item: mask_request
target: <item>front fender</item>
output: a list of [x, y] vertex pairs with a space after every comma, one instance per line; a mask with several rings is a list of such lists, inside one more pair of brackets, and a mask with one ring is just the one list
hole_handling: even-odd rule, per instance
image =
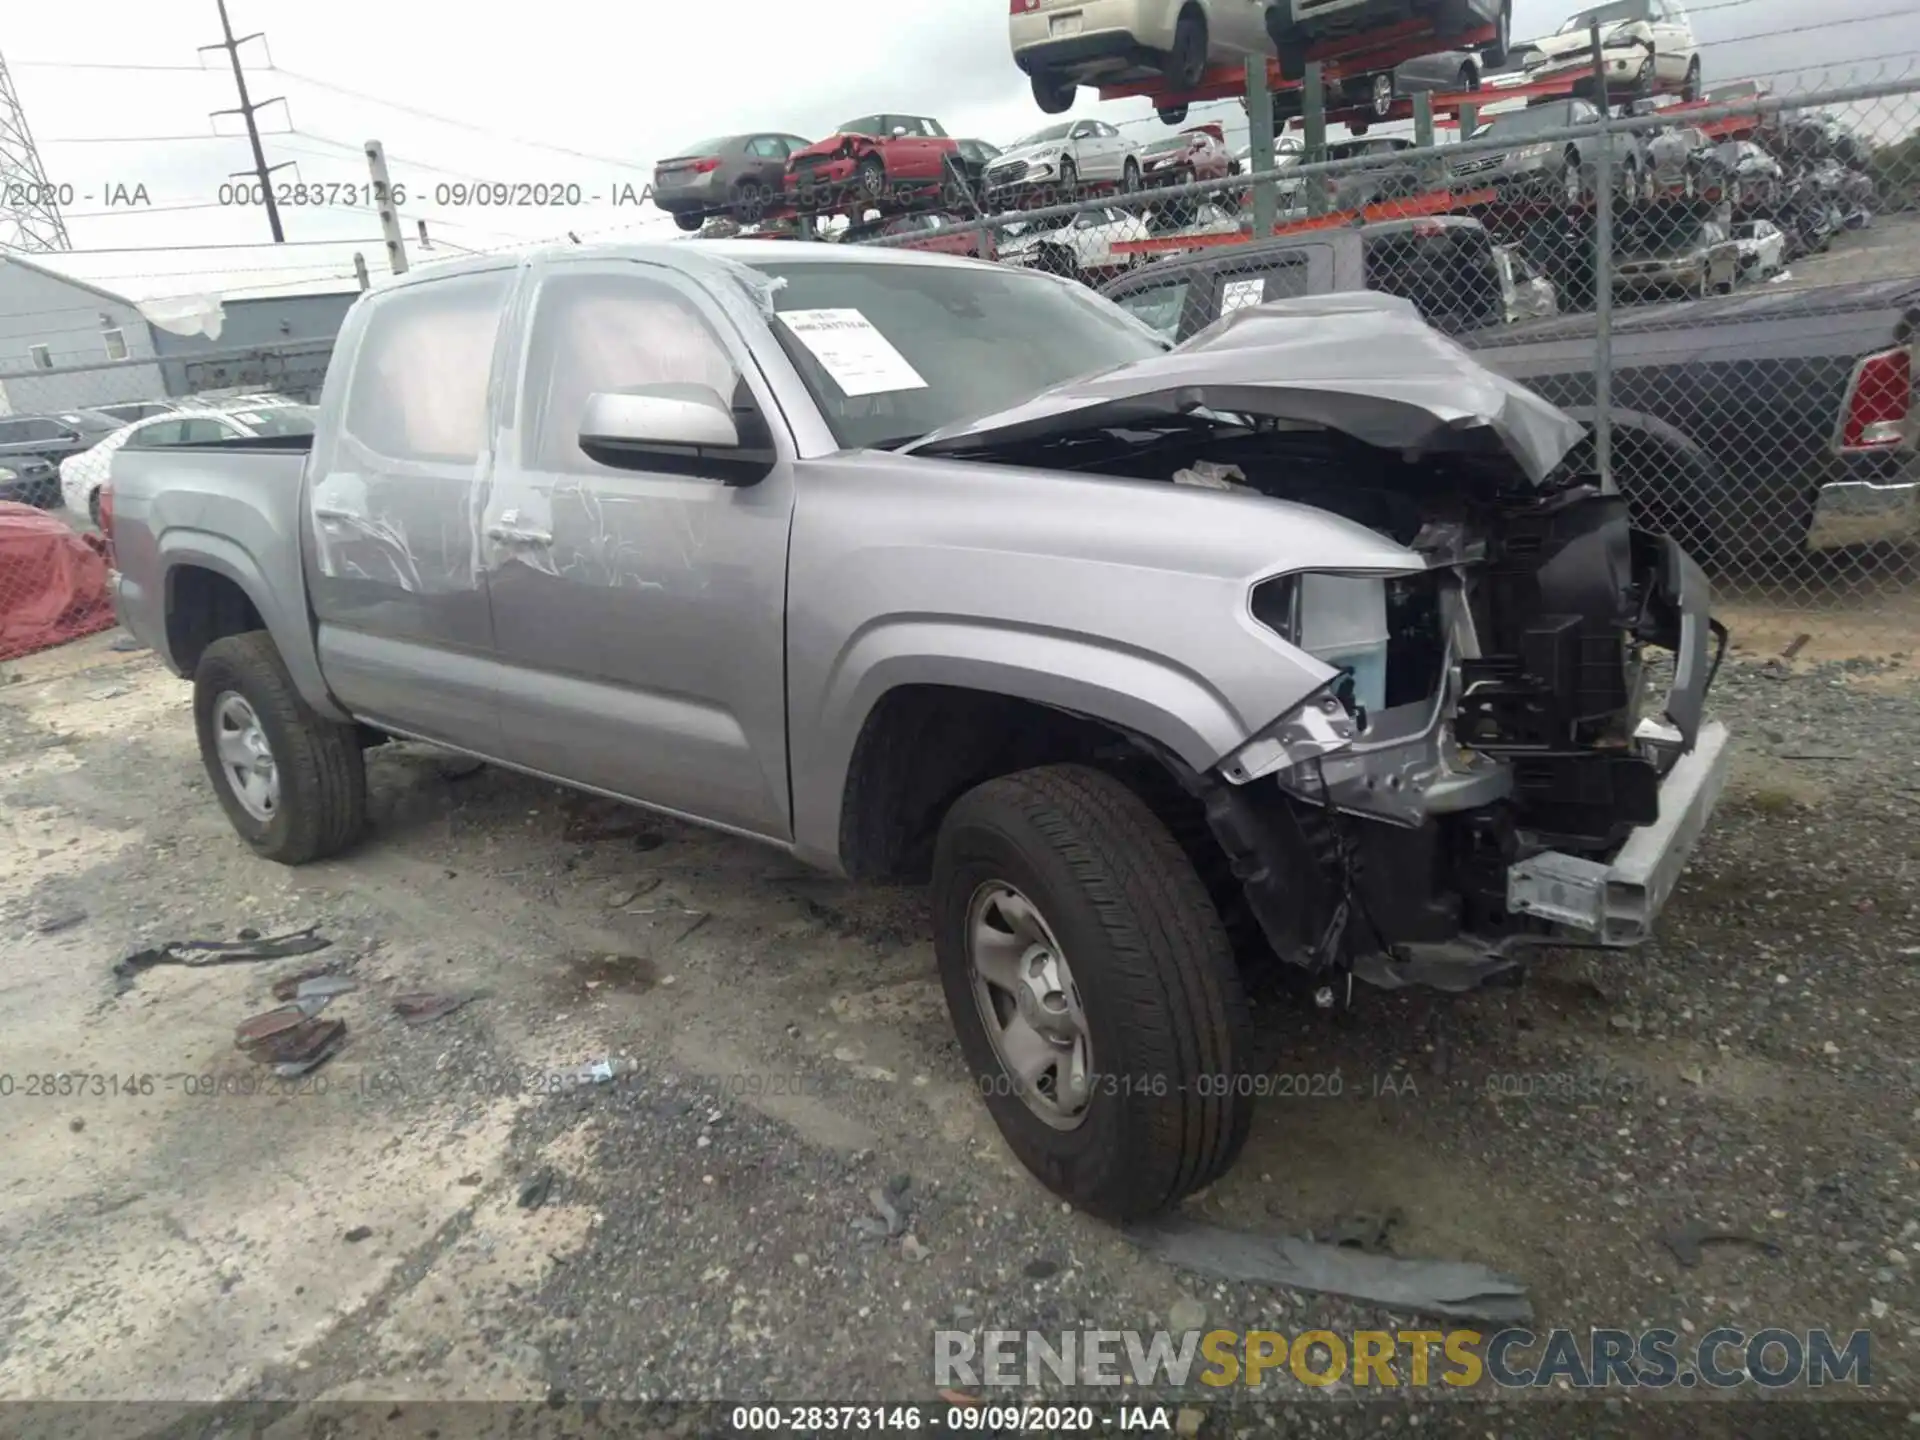
[[220, 575], [235, 584], [248, 598], [264, 624], [301, 695], [316, 712], [337, 722], [350, 722], [351, 717], [333, 702], [322, 674], [306, 610], [304, 589], [296, 552], [291, 577], [293, 593], [272, 584], [255, 558], [234, 541], [210, 532], [174, 527], [165, 531], [158, 542], [164, 611], [169, 620], [161, 637], [168, 666], [183, 677], [186, 672], [171, 649], [177, 576], [184, 567], [197, 567]]
[[[795, 769], [795, 837], [802, 859], [831, 866], [837, 862], [846, 778], [866, 720], [889, 692], [906, 685], [938, 685], [1024, 700], [1081, 715], [1155, 741], [1201, 772], [1246, 740], [1249, 728], [1224, 695], [1201, 676], [1165, 658], [1044, 630], [991, 627], [948, 620], [900, 617], [872, 626], [849, 644], [823, 695], [816, 754]], [[1297, 651], [1302, 693], [1333, 677], [1334, 670]]]

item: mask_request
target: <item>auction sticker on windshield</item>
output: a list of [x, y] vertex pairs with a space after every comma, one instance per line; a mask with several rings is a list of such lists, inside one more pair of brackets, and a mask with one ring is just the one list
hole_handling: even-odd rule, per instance
[[848, 398], [927, 387], [926, 382], [885, 336], [856, 308], [824, 308], [780, 312], [779, 317], [792, 334], [805, 345]]

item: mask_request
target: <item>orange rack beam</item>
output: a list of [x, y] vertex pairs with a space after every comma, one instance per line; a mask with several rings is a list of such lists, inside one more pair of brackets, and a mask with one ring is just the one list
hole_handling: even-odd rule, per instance
[[[1496, 191], [1487, 188], [1468, 192], [1443, 192], [1385, 201], [1356, 210], [1347, 209], [1274, 226], [1273, 236], [1279, 236], [1385, 220], [1430, 217], [1495, 202]], [[1210, 248], [1247, 243], [1255, 238], [1248, 229], [1235, 232], [1195, 235], [1170, 235], [1130, 241], [1114, 241], [1110, 247], [1113, 254], [1150, 256], [1191, 249]]]

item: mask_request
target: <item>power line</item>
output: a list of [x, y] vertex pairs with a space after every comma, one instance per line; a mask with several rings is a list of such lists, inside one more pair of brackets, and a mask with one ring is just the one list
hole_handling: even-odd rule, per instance
[[[91, 255], [121, 253], [162, 253], [188, 251], [253, 250], [262, 249], [265, 242], [218, 242], [203, 244], [172, 244], [137, 246], [75, 248], [62, 253], [73, 255]], [[381, 237], [338, 239], [313, 239], [273, 242], [273, 249], [284, 247], [329, 245], [352, 246], [379, 245], [385, 243]]]
[[[203, 135], [122, 136], [62, 137], [44, 139], [41, 144], [135, 144], [222, 140], [246, 140], [245, 134], [222, 134], [214, 133]], [[277, 135], [289, 132], [263, 132], [263, 138], [272, 138]]]
[[281, 67], [275, 67], [276, 72], [290, 79], [396, 111], [529, 148], [543, 150], [622, 168], [651, 170], [651, 166], [565, 147], [548, 142], [531, 140], [417, 107], [408, 105]]
[[1829, 19], [1822, 22], [1753, 33], [1724, 39], [1697, 43], [1696, 48], [1702, 49], [1763, 39], [1795, 35], [1884, 20], [1909, 17], [1920, 13], [1920, 9], [1910, 7], [1906, 9], [1882, 12], [1869, 15]]
[[96, 62], [56, 60], [27, 60], [11, 62], [18, 68], [39, 68], [85, 70], [130, 71], [166, 71], [215, 75], [218, 71], [204, 66], [196, 65]]

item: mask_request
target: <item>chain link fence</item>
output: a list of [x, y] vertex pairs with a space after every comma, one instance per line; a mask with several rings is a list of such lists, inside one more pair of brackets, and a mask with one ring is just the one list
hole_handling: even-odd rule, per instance
[[142, 444], [211, 443], [242, 434], [280, 433], [309, 423], [295, 406], [317, 400], [332, 349], [331, 336], [240, 348], [156, 351], [150, 343], [128, 344], [126, 358], [102, 361], [97, 350], [74, 354], [48, 345], [31, 347], [31, 364], [0, 370], [0, 662], [111, 627], [115, 623], [108, 587], [110, 555], [101, 527], [100, 490], [115, 452], [136, 432]]
[[[1372, 130], [1310, 151], [1288, 140], [1278, 169], [1250, 174], [1219, 122], [1201, 120], [1076, 160], [1067, 134], [1053, 159], [997, 162], [850, 223], [811, 215], [747, 228], [770, 237], [911, 246], [1046, 271], [1099, 290], [1171, 340], [1182, 341], [1244, 306], [1358, 288], [1401, 295], [1486, 364], [1523, 382], [1591, 426], [1592, 444], [1569, 460], [1626, 493], [1642, 524], [1671, 533], [1713, 571], [1722, 596], [1805, 631], [1899, 633], [1920, 619], [1920, 467], [1912, 359], [1920, 304], [1920, 76], [1876, 77], [1844, 86], [1779, 94], [1753, 83], [1715, 89], [1705, 101], [1549, 96], [1483, 90], [1469, 129], [1440, 122], [1435, 145]], [[188, 355], [144, 351], [112, 363], [62, 363], [57, 353], [0, 374], [0, 495], [89, 529], [84, 485], [61, 487], [61, 469], [105, 472], [101, 454], [75, 461], [102, 432], [60, 418], [126, 402], [227, 403], [246, 390], [317, 399], [332, 343], [326, 338]], [[0, 552], [0, 618], [26, 607], [48, 635], [49, 568], [86, 569], [78, 558], [28, 561]], [[96, 629], [110, 622], [103, 593], [73, 602]]]
[[[1378, 132], [1292, 152], [1276, 171], [1244, 174], [1216, 126], [1189, 126], [1102, 185], [1078, 165], [1063, 188], [1058, 166], [987, 168], [981, 189], [991, 216], [906, 217], [849, 233], [862, 242], [952, 250], [1053, 273], [1098, 289], [1171, 340], [1183, 341], [1242, 306], [1361, 287], [1403, 296], [1489, 366], [1525, 383], [1590, 425], [1594, 443], [1570, 459], [1624, 492], [1643, 525], [1672, 534], [1713, 571], [1723, 596], [1776, 617], [1806, 617], [1806, 627], [1883, 632], [1886, 619], [1920, 618], [1914, 551], [1920, 543], [1920, 428], [1913, 402], [1914, 323], [1920, 319], [1920, 78], [1900, 77], [1793, 95], [1742, 84], [1705, 101], [1612, 99], [1607, 111], [1580, 95], [1505, 97], [1485, 89], [1474, 129], [1426, 147]], [[1255, 212], [1272, 205], [1272, 235], [1255, 239]]]

